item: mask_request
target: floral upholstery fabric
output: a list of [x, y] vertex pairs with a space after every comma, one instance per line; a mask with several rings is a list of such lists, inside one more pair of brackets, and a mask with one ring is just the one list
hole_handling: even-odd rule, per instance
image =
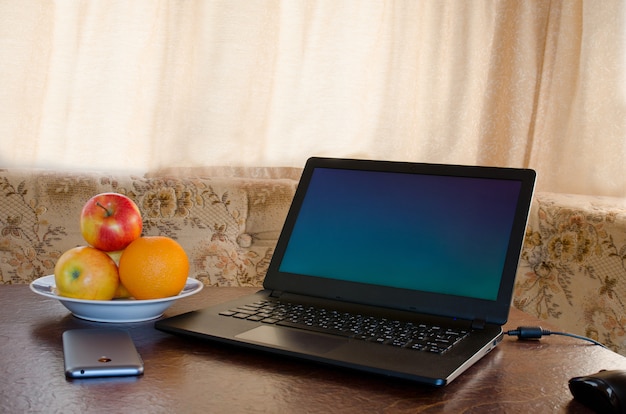
[[565, 331], [596, 339], [618, 352], [626, 354], [626, 199], [547, 193], [538, 193], [534, 198], [514, 292], [514, 306], [555, 324]]
[[[209, 286], [261, 286], [301, 173], [299, 169], [251, 169], [231, 168], [183, 169], [157, 171], [143, 176], [88, 173], [69, 173], [29, 170], [0, 170], [0, 284], [27, 283], [41, 276], [52, 274], [57, 259], [66, 249], [85, 244], [80, 233], [79, 214], [87, 199], [98, 193], [112, 191], [128, 195], [139, 205], [144, 221], [144, 235], [166, 235], [178, 240], [191, 259], [191, 275]], [[537, 193], [534, 198], [516, 282], [513, 306], [557, 325], [562, 331], [593, 337], [626, 356], [626, 200], [621, 199], [547, 193]]]
[[136, 202], [141, 211], [144, 224], [143, 235], [165, 235], [176, 239], [186, 251], [190, 259], [190, 275], [210, 286], [261, 286], [280, 231], [298, 181], [294, 179], [234, 177], [183, 177], [175, 174], [144, 177], [125, 175], [66, 173], [43, 171], [0, 170], [0, 278], [3, 283], [27, 283], [41, 276], [53, 274], [56, 261], [63, 252], [72, 247], [86, 244], [80, 232], [79, 218], [82, 207], [89, 198], [99, 193], [112, 191], [127, 195]]

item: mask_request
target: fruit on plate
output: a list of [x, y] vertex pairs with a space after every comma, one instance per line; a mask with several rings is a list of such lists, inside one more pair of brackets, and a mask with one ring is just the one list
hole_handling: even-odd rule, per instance
[[80, 228], [83, 237], [88, 244], [102, 251], [110, 252], [122, 250], [140, 236], [143, 228], [141, 214], [136, 204], [127, 196], [116, 193], [102, 193], [93, 197], [86, 202], [80, 214]]
[[63, 253], [55, 265], [54, 274], [57, 294], [61, 296], [80, 299], [103, 300], [109, 300], [113, 298], [119, 286], [119, 279], [118, 268], [113, 260], [104, 252], [89, 246], [82, 246], [69, 249]]
[[174, 240], [165, 236], [148, 236], [136, 238], [122, 253], [119, 264], [119, 273], [121, 282], [135, 299], [157, 299], [177, 295], [184, 288], [189, 272], [189, 260], [182, 246]]
[[73, 248], [65, 252], [59, 259], [55, 267], [55, 275], [56, 292], [61, 296], [84, 299], [105, 300], [122, 298], [149, 299], [157, 299], [178, 295], [184, 287], [189, 273], [189, 260], [182, 246], [171, 238], [164, 236], [154, 236], [140, 237], [143, 229], [141, 214], [136, 204], [129, 197], [116, 193], [101, 193], [88, 200], [83, 207], [80, 216], [80, 228], [84, 239], [90, 245]]

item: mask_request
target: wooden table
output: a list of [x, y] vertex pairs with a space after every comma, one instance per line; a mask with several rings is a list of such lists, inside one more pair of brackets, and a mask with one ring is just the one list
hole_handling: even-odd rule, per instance
[[[524, 342], [508, 337], [493, 351], [448, 386], [436, 389], [402, 381], [354, 372], [203, 341], [179, 337], [155, 330], [152, 322], [119, 325], [130, 332], [145, 363], [145, 373], [142, 377], [69, 380], [63, 374], [62, 332], [69, 329], [112, 325], [85, 321], [72, 316], [59, 302], [36, 295], [25, 285], [2, 285], [0, 289], [0, 396], [1, 411], [8, 413], [62, 412], [69, 413], [112, 412], [185, 413], [190, 412], [350, 413], [387, 412], [430, 413], [441, 412], [468, 413], [589, 412], [572, 398], [566, 385], [569, 378], [608, 369], [626, 369], [626, 358], [597, 346], [571, 338], [551, 336], [538, 341]], [[164, 315], [169, 316], [224, 301], [252, 292], [257, 288], [206, 288], [199, 294], [176, 302]], [[538, 320], [513, 308], [507, 330], [521, 325], [537, 325]]]

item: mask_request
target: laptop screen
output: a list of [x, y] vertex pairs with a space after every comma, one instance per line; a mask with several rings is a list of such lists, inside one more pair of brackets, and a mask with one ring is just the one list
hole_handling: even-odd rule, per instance
[[279, 267], [281, 272], [405, 289], [491, 300], [497, 300], [522, 182], [515, 180], [326, 168], [316, 168], [313, 172]]
[[508, 314], [536, 176], [534, 170], [526, 169], [323, 158], [312, 157], [306, 164], [265, 278], [263, 286], [279, 294], [292, 294], [474, 320], [503, 324]]

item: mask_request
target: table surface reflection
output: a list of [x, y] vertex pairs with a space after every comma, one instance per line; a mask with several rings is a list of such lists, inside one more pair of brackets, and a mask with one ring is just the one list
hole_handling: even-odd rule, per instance
[[[404, 381], [366, 374], [195, 339], [174, 336], [154, 329], [154, 321], [116, 325], [85, 321], [72, 316], [58, 301], [37, 296], [25, 285], [2, 285], [0, 289], [2, 308], [0, 323], [1, 366], [0, 387], [2, 412], [25, 412], [139, 412], [160, 413], [183, 412], [287, 412], [328, 413], [399, 412], [422, 413], [449, 412], [524, 412], [590, 412], [573, 399], [566, 385], [569, 378], [596, 372], [602, 369], [626, 369], [626, 358], [600, 347], [572, 338], [552, 336], [538, 341], [521, 341], [508, 337], [493, 351], [445, 388], [432, 388]], [[62, 334], [66, 329], [119, 326], [129, 331], [145, 364], [145, 373], [142, 377], [67, 380], [63, 374]], [[207, 288], [194, 296], [177, 301], [164, 315], [170, 316], [221, 302], [254, 292], [257, 288]], [[506, 329], [512, 329], [520, 325], [540, 325], [537, 319], [513, 308]]]

